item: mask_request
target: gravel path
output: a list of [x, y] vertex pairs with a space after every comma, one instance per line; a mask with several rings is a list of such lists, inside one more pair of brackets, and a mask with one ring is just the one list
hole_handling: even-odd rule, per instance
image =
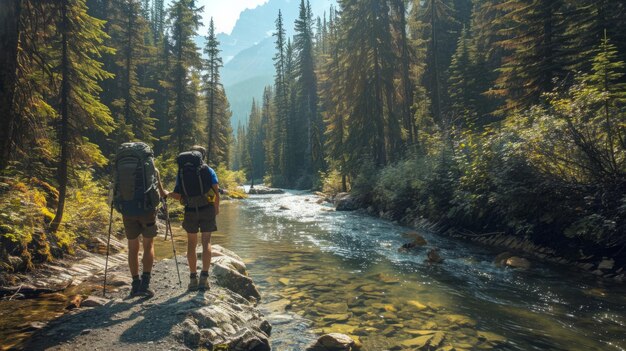
[[[184, 258], [179, 257], [179, 265], [183, 287], [179, 287], [174, 260], [161, 260], [154, 267], [151, 287], [157, 294], [152, 298], [139, 297], [128, 298], [130, 287], [126, 284], [120, 287], [112, 287], [112, 291], [108, 294], [104, 305], [91, 308], [80, 308], [54, 321], [33, 336], [24, 349], [31, 350], [39, 350], [43, 349], [56, 350], [145, 350], [188, 350], [176, 332], [190, 311], [212, 304], [221, 296], [233, 293], [218, 286], [213, 282], [211, 292], [188, 292], [186, 288], [188, 281], [188, 267]], [[112, 277], [128, 275], [127, 267], [119, 266], [110, 273]]]

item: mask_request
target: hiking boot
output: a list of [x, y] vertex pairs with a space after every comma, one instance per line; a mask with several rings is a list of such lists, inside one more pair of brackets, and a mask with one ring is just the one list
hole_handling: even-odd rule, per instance
[[139, 279], [133, 279], [131, 286], [130, 297], [133, 297], [138, 295], [140, 290], [141, 280]]
[[139, 295], [148, 297], [152, 297], [156, 294], [149, 288], [150, 280], [150, 275], [143, 274], [137, 295]]
[[210, 284], [208, 278], [209, 278], [207, 274], [207, 276], [201, 275], [199, 281], [199, 289], [202, 290], [210, 290]]
[[199, 285], [199, 281], [197, 276], [193, 277], [190, 277], [190, 281], [188, 286], [188, 290], [190, 291], [194, 291], [198, 289]]

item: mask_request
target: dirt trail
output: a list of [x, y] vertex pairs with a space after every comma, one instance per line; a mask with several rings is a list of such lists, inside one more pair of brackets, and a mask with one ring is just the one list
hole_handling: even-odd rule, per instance
[[[186, 350], [190, 347], [216, 345], [225, 343], [231, 345], [236, 341], [235, 349], [246, 350], [255, 346], [244, 346], [241, 340], [232, 337], [242, 334], [257, 334], [259, 325], [268, 324], [256, 309], [254, 301], [250, 302], [231, 290], [222, 286], [234, 286], [211, 275], [211, 290], [206, 292], [199, 291], [189, 292], [186, 288], [189, 280], [187, 263], [179, 256], [179, 266], [183, 285], [179, 287], [174, 260], [161, 260], [154, 266], [151, 287], [156, 292], [153, 298], [138, 297], [128, 298], [130, 287], [126, 284], [113, 288], [107, 295], [107, 300], [96, 301], [92, 304], [104, 303], [100, 306], [78, 309], [52, 322], [34, 335], [24, 348], [28, 350], [39, 350], [43, 349], [56, 350]], [[202, 314], [213, 315], [206, 310], [216, 308], [232, 311], [239, 315], [236, 323], [229, 326], [219, 325], [223, 320], [213, 322], [201, 319]], [[113, 269], [110, 275], [114, 281], [123, 281], [118, 277], [128, 274], [125, 265]], [[230, 270], [233, 276], [243, 279]]]

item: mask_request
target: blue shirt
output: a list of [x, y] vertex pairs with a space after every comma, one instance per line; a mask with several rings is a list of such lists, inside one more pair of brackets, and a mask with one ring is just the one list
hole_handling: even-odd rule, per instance
[[[202, 167], [200, 171], [201, 178], [203, 182], [203, 187], [205, 191], [209, 191], [213, 185], [219, 184], [217, 176], [215, 172], [212, 168], [205, 164]], [[175, 193], [182, 194], [184, 193], [181, 185], [180, 174], [177, 174], [176, 181], [174, 191]]]

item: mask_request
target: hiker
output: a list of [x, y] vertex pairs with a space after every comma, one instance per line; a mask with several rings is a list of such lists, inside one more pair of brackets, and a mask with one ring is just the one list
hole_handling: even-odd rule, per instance
[[[185, 206], [184, 220], [182, 224], [183, 228], [187, 233], [188, 239], [187, 257], [190, 270], [190, 277], [189, 290], [206, 290], [210, 288], [208, 271], [211, 259], [211, 245], [210, 241], [212, 232], [217, 231], [216, 217], [219, 213], [219, 189], [217, 176], [214, 170], [205, 163], [206, 151], [202, 146], [193, 146], [190, 151], [181, 153], [177, 158], [179, 169], [174, 190], [169, 193], [170, 197], [181, 201]], [[199, 230], [201, 232], [202, 252], [202, 268], [199, 280], [197, 273], [197, 263], [196, 248], [198, 240], [197, 234]]]
[[[158, 170], [154, 165], [153, 152], [147, 144], [139, 142], [121, 144], [116, 155], [114, 169], [114, 190], [113, 205], [122, 214], [125, 233], [128, 243], [128, 262], [132, 280], [130, 296], [143, 296], [152, 297], [155, 293], [149, 288], [151, 277], [151, 272], [154, 260], [154, 250], [153, 239], [157, 236], [156, 215], [156, 209], [160, 201], [160, 197], [165, 198], [168, 193], [162, 187]], [[142, 237], [144, 254], [142, 260], [143, 272], [140, 278], [139, 274], [139, 262], [138, 255], [140, 247], [139, 238], [140, 234]]]

